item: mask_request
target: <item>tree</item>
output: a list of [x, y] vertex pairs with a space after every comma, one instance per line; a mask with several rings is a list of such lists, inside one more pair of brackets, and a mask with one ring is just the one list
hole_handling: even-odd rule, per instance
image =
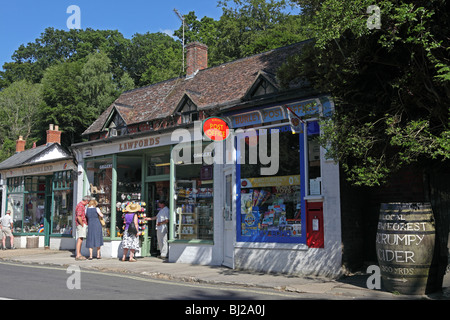
[[182, 57], [181, 52], [181, 44], [166, 34], [158, 32], [156, 33], [135, 34], [132, 38], [131, 43], [126, 54], [125, 65], [125, 69], [138, 87], [169, 79], [170, 77], [178, 76], [182, 73], [181, 66]]
[[[61, 144], [69, 147], [72, 143], [80, 141], [81, 134], [87, 126], [91, 124], [96, 114], [96, 108], [82, 103], [81, 98], [81, 89], [77, 80], [81, 77], [83, 65], [82, 61], [75, 61], [73, 62], [65, 62], [49, 67], [46, 71], [42, 80], [43, 98], [45, 102], [44, 107], [40, 109], [39, 116], [39, 132], [43, 133], [50, 123], [58, 125], [63, 133], [61, 140]], [[44, 139], [45, 135], [40, 133], [41, 139]]]
[[0, 92], [0, 142], [2, 146], [0, 152], [0, 162], [13, 154], [15, 150], [15, 141], [19, 136], [23, 136], [25, 140], [28, 140], [35, 126], [35, 119], [39, 109], [43, 102], [41, 88], [41, 84], [32, 84], [25, 80], [21, 80], [12, 84], [7, 88]]
[[89, 28], [84, 30], [60, 30], [52, 28], [46, 28], [44, 32], [35, 41], [19, 47], [12, 56], [13, 62], [8, 62], [3, 65], [4, 70], [1, 75], [0, 88], [4, 87], [15, 81], [25, 79], [33, 83], [40, 82], [47, 68], [63, 61], [75, 61], [84, 59], [90, 54], [99, 50], [105, 52], [111, 60], [114, 79], [119, 79], [123, 74], [122, 66], [124, 62], [126, 48], [129, 46], [129, 40], [124, 38], [122, 34], [116, 30], [94, 30]]
[[377, 1], [381, 14], [381, 28], [372, 28], [370, 23], [374, 13], [368, 9], [372, 1], [298, 0], [306, 19], [310, 22], [308, 28], [313, 32], [315, 40], [301, 55], [290, 58], [287, 64], [277, 73], [285, 85], [299, 76], [307, 78], [316, 89], [331, 94], [335, 101], [336, 111], [331, 120], [323, 122], [324, 134], [321, 141], [329, 151], [329, 155], [341, 163], [350, 181], [357, 185], [375, 186], [383, 184], [391, 173], [406, 165], [419, 161], [424, 164], [431, 160], [448, 161], [450, 157], [450, 60], [448, 54], [450, 38], [449, 14], [444, 1]]
[[[202, 42], [208, 46], [208, 65], [213, 66], [294, 43], [307, 39], [307, 31], [304, 27], [304, 16], [290, 15], [288, 1], [262, 0], [226, 0], [218, 2], [218, 6], [222, 8], [223, 14], [218, 21], [204, 16], [200, 21], [193, 11], [184, 16], [186, 26], [185, 35], [186, 43], [194, 41]], [[182, 40], [182, 26], [173, 34]]]
[[84, 109], [93, 111], [94, 113], [87, 118], [94, 119], [104, 111], [117, 97], [119, 93], [113, 80], [113, 76], [111, 72], [111, 62], [105, 53], [99, 52], [88, 56], [86, 61], [81, 70], [80, 75], [76, 78], [80, 92], [80, 103], [84, 104]]

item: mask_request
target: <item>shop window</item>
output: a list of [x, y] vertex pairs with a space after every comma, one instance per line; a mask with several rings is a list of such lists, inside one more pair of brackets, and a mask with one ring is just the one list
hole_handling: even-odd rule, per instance
[[[237, 221], [238, 241], [263, 242], [276, 242], [295, 243], [304, 242], [304, 235], [302, 235], [302, 217], [300, 180], [300, 140], [304, 135], [292, 134], [289, 125], [275, 129], [279, 130], [279, 168], [277, 174], [265, 176], [261, 175], [261, 167], [265, 167], [260, 161], [260, 156], [255, 163], [251, 163], [251, 150], [245, 153], [245, 157], [237, 167], [238, 198], [237, 205]], [[272, 130], [262, 131], [258, 133], [257, 139], [250, 139], [238, 136], [238, 143], [245, 147], [260, 143], [261, 134], [273, 134]], [[270, 153], [272, 139], [266, 137], [268, 142], [268, 149]], [[241, 139], [246, 139], [244, 144]]]
[[319, 123], [317, 121], [307, 122], [307, 137], [308, 155], [307, 170], [309, 185], [309, 195], [321, 195], [322, 181], [321, 177], [320, 154], [320, 145], [318, 140], [320, 133]]
[[213, 198], [214, 194], [213, 189], [213, 165], [207, 165], [198, 159], [194, 160], [194, 156], [200, 157], [194, 153], [194, 144], [192, 144], [191, 162], [184, 162], [180, 161], [175, 163], [175, 228], [174, 235], [175, 239], [188, 241], [191, 240], [213, 240]]
[[116, 206], [117, 210], [116, 219], [116, 225], [112, 227], [118, 237], [123, 231], [124, 224], [123, 215], [123, 211], [130, 202], [136, 202], [141, 204], [142, 196], [141, 182], [142, 178], [141, 176], [142, 170], [142, 161], [140, 157], [123, 157], [119, 156], [117, 160], [117, 183]]
[[18, 177], [8, 179], [8, 199], [7, 210], [11, 210], [14, 224], [14, 232], [23, 233], [37, 233], [44, 229], [43, 228], [45, 214], [46, 176], [35, 176], [33, 177]]
[[15, 194], [8, 194], [7, 203], [7, 210], [11, 210], [11, 216], [13, 220], [13, 228], [14, 226], [13, 232], [22, 232], [23, 230], [22, 225], [23, 221], [24, 199], [24, 194], [22, 193], [17, 193]]
[[98, 203], [98, 206], [103, 214], [106, 225], [103, 229], [103, 235], [106, 237], [110, 237], [111, 223], [111, 202], [112, 170], [113, 166], [111, 157], [107, 159], [95, 160], [86, 162], [86, 172], [89, 185], [90, 195], [96, 199]]
[[73, 226], [73, 176], [71, 171], [63, 171], [61, 172], [55, 172], [53, 176], [53, 196], [54, 202], [51, 220], [51, 226], [52, 234], [56, 234], [71, 235]]
[[170, 154], [168, 151], [164, 152], [149, 155], [149, 157], [147, 165], [147, 175], [150, 176], [165, 175], [170, 174]]

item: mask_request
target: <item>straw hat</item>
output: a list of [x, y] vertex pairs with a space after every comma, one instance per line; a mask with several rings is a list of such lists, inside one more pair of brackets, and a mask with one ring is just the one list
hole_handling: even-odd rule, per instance
[[125, 211], [130, 212], [136, 212], [141, 210], [141, 206], [139, 204], [135, 203], [131, 203], [126, 206]]

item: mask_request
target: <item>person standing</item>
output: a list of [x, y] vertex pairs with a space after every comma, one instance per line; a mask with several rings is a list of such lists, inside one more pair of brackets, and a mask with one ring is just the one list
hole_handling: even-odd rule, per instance
[[11, 211], [7, 210], [5, 215], [1, 218], [1, 222], [0, 227], [2, 232], [2, 238], [3, 250], [6, 250], [6, 237], [10, 236], [10, 243], [11, 249], [15, 249], [14, 244], [14, 237], [11, 230], [13, 229], [13, 220], [10, 215], [11, 215]]
[[92, 260], [93, 256], [93, 248], [95, 247], [97, 250], [97, 256], [96, 254], [97, 259], [101, 259], [101, 253], [100, 255], [101, 246], [103, 246], [103, 240], [102, 227], [100, 222], [99, 217], [103, 217], [103, 215], [98, 207], [97, 208], [98, 203], [95, 199], [91, 199], [88, 204], [88, 208], [86, 210], [86, 216], [89, 226], [87, 232], [86, 243], [86, 247], [89, 248], [89, 260]]
[[158, 213], [155, 217], [145, 218], [145, 220], [156, 220], [156, 224], [157, 238], [160, 254], [159, 258], [166, 260], [168, 252], [168, 235], [169, 211], [165, 200], [161, 200], [158, 202], [158, 206], [160, 209]]
[[[129, 262], [136, 262], [136, 259], [134, 257], [135, 251], [139, 249], [139, 234], [138, 217], [136, 213], [137, 212], [141, 211], [141, 205], [134, 203], [130, 203], [132, 204], [127, 205], [125, 209], [124, 220], [125, 225], [125, 229], [123, 235], [122, 245], [123, 249], [123, 256], [121, 261], [126, 261], [126, 255], [130, 249]], [[133, 234], [129, 229], [133, 223], [137, 234]]]
[[86, 258], [81, 255], [81, 249], [82, 243], [87, 233], [87, 227], [88, 223], [86, 217], [86, 206], [92, 198], [90, 196], [86, 196], [77, 204], [75, 213], [76, 215], [76, 226], [78, 239], [76, 245], [76, 260], [86, 260]]

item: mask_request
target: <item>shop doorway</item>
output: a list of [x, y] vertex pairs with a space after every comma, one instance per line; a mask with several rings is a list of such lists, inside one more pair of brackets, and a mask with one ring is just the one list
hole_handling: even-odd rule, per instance
[[[159, 201], [164, 200], [167, 202], [170, 212], [170, 203], [169, 199], [170, 181], [161, 181], [149, 182], [146, 187], [147, 193], [147, 217], [155, 217], [158, 213], [159, 209], [158, 205]], [[148, 248], [148, 252], [143, 252], [144, 256], [159, 256], [159, 250], [157, 241], [156, 228], [156, 221], [152, 221], [148, 221], [147, 239], [146, 240], [149, 244]]]
[[234, 268], [234, 254], [235, 234], [235, 230], [236, 226], [233, 211], [234, 206], [233, 202], [235, 192], [233, 186], [233, 168], [228, 168], [224, 170], [224, 179], [225, 177], [224, 185], [225, 189], [223, 201], [223, 260], [222, 264], [227, 267]]

